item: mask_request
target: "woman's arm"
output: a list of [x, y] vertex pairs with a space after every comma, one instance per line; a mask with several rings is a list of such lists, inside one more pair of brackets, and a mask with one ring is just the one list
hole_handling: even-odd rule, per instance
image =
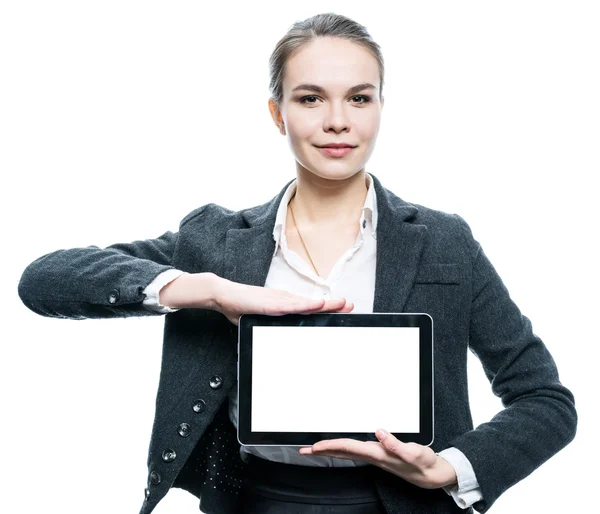
[[571, 442], [576, 432], [577, 416], [573, 394], [560, 382], [555, 362], [542, 340], [533, 333], [531, 321], [522, 314], [510, 297], [507, 289], [464, 220], [456, 214], [472, 257], [472, 300], [470, 318], [469, 347], [481, 362], [494, 394], [500, 398], [505, 408], [487, 422], [449, 442], [449, 446], [454, 446], [464, 453], [472, 465], [484, 498], [473, 505], [479, 512], [486, 512], [503, 492], [527, 476], [543, 463]]
[[214, 310], [216, 306], [216, 296], [220, 277], [212, 273], [202, 273], [192, 274], [178, 270], [168, 270], [157, 277], [144, 292], [150, 296], [144, 300], [145, 307], [164, 312], [174, 312], [183, 308], [201, 308]]
[[186, 272], [176, 269], [170, 269], [159, 274], [143, 291], [145, 298], [143, 302], [144, 307], [157, 312], [164, 313], [175, 312], [180, 309], [170, 307], [160, 302], [165, 302], [164, 297], [164, 288], [174, 280]]
[[162, 272], [173, 269], [172, 258], [179, 234], [168, 231], [156, 239], [139, 240], [129, 243], [117, 243], [102, 249], [96, 246], [58, 250], [39, 257], [24, 269], [18, 287], [18, 294], [25, 305], [34, 312], [43, 316], [70, 319], [103, 318], [160, 315], [162, 313], [146, 308], [143, 304], [145, 288]]

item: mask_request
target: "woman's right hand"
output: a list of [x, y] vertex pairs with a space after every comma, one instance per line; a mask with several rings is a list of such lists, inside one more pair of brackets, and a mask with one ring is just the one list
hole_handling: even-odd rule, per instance
[[333, 300], [313, 299], [293, 294], [284, 290], [249, 285], [235, 282], [219, 277], [215, 284], [213, 308], [226, 316], [230, 322], [237, 326], [240, 315], [254, 313], [272, 315], [281, 315], [289, 313], [295, 313], [306, 314], [322, 312], [351, 312], [355, 306], [352, 302], [348, 302], [343, 298]]

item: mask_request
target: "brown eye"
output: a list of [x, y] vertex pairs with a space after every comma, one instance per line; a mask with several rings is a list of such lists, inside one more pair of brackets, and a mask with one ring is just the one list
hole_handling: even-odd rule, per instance
[[365, 95], [357, 95], [351, 98], [358, 99], [356, 98], [364, 100], [363, 102], [358, 102], [360, 105], [360, 103], [365, 104], [371, 101], [371, 99], [369, 96]]
[[[370, 102], [372, 98], [366, 95], [356, 95], [352, 97], [350, 97], [354, 100], [363, 100], [361, 101], [356, 101], [355, 103], [361, 104], [365, 104]], [[318, 97], [314, 95], [309, 95], [303, 97], [299, 99], [299, 103], [304, 104], [312, 104], [316, 103], [316, 101], [308, 101], [313, 99], [316, 100]]]
[[314, 102], [308, 102], [305, 100], [310, 99], [316, 99], [317, 97], [313, 95], [308, 95], [310, 96], [306, 96], [299, 99], [299, 101], [301, 104], [306, 103], [316, 103]]

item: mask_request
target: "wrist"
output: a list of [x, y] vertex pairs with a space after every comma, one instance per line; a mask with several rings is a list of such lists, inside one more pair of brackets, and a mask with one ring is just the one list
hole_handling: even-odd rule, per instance
[[211, 306], [210, 308], [219, 312], [222, 312], [222, 300], [227, 294], [226, 289], [227, 285], [231, 283], [231, 281], [220, 276], [215, 274], [213, 274], [211, 285]]
[[213, 309], [215, 304], [216, 290], [217, 281], [220, 277], [210, 272], [205, 272], [201, 273], [185, 273], [163, 287], [159, 293], [159, 303], [167, 307], [175, 309], [190, 308], [200, 308]]
[[434, 467], [433, 480], [438, 488], [451, 487], [458, 487], [458, 481], [455, 469], [448, 461], [439, 455], [437, 455], [437, 461]]

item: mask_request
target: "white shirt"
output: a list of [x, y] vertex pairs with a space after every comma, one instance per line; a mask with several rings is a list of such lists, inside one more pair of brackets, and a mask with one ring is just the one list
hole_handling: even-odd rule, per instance
[[[276, 243], [265, 285], [266, 288], [283, 289], [298, 295], [313, 299], [342, 297], [354, 303], [353, 313], [372, 313], [375, 288], [377, 210], [376, 194], [371, 175], [365, 172], [368, 189], [359, 224], [359, 232], [355, 242], [338, 260], [327, 278], [319, 277], [310, 265], [295, 252], [288, 248], [285, 231], [288, 204], [296, 189], [297, 180], [290, 183], [279, 205], [272, 236]], [[242, 459], [247, 460], [245, 454], [251, 454], [273, 461], [298, 465], [340, 467], [363, 466], [368, 462], [323, 456], [299, 455], [297, 447], [259, 446], [242, 446], [239, 451]], [[459, 484], [454, 487], [444, 487], [445, 492], [452, 496], [459, 507], [466, 509], [483, 497], [472, 467], [469, 461], [461, 451], [452, 447], [438, 453], [455, 468]], [[179, 270], [168, 270], [158, 275], [143, 292], [147, 295], [143, 303], [146, 308], [163, 313], [178, 311], [158, 304], [158, 293], [162, 287], [183, 273]], [[229, 394], [229, 418], [238, 429], [237, 386]]]

